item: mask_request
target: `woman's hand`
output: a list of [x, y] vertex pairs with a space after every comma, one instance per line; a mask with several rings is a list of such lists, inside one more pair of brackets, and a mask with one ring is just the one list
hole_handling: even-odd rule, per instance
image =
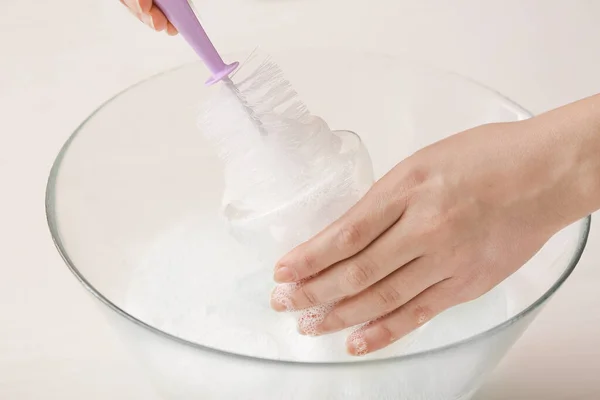
[[[522, 122], [485, 125], [453, 136], [425, 148], [399, 164], [378, 182], [362, 200], [339, 220], [312, 239], [290, 252], [275, 267], [276, 282], [299, 282], [291, 292], [279, 285], [272, 297], [272, 307], [277, 311], [305, 309], [316, 305], [336, 303], [316, 328], [310, 325], [310, 334], [326, 334], [364, 323], [370, 322], [351, 335], [347, 344], [350, 354], [360, 355], [386, 347], [448, 308], [481, 296], [514, 272], [536, 253], [551, 236], [563, 227], [592, 211], [600, 201], [600, 118], [585, 131], [586, 125], [581, 122], [578, 134], [559, 135], [560, 129], [573, 130], [573, 120], [555, 112]], [[573, 197], [593, 194], [596, 202], [574, 204]], [[596, 175], [595, 193], [585, 185]], [[299, 318], [299, 331], [309, 330]]]
[[161, 31], [165, 31], [172, 36], [177, 34], [177, 30], [167, 19], [160, 9], [154, 5], [152, 0], [120, 0], [120, 2], [126, 6], [138, 19], [153, 29], [159, 32]]

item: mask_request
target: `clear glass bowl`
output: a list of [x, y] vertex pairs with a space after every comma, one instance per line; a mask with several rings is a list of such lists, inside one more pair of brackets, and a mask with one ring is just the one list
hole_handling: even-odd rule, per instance
[[[166, 231], [218, 226], [217, 214], [223, 189], [222, 166], [196, 125], [198, 106], [206, 95], [206, 71], [200, 64], [192, 64], [158, 75], [135, 85], [105, 103], [82, 124], [63, 147], [50, 174], [46, 202], [48, 222], [55, 243], [69, 268], [98, 302], [151, 377], [151, 381], [167, 399], [389, 399], [469, 399], [575, 267], [584, 249], [591, 219], [582, 220], [557, 233], [533, 259], [501, 285], [507, 294], [504, 316], [498, 320], [477, 317], [481, 327], [467, 338], [448, 331], [432, 342], [435, 346], [413, 347], [398, 356], [357, 359], [340, 362], [297, 362], [269, 353], [271, 347], [228, 352], [194, 340], [190, 332], [169, 327], [165, 320], [201, 306], [191, 300], [186, 303], [186, 293], [160, 298], [161, 284], [156, 289], [157, 299], [151, 296], [132, 305], [127, 296], [131, 287], [139, 283], [140, 270], [165, 272], [157, 280], [167, 286], [186, 278], [167, 265], [203, 251], [212, 259], [196, 267], [205, 274], [223, 270], [237, 256], [220, 233], [205, 234], [202, 238], [158, 249], [167, 260], [163, 266], [158, 259], [140, 266], [142, 250], [154, 246]], [[273, 55], [313, 113], [322, 116], [333, 129], [357, 131], [372, 158], [376, 178], [417, 149], [451, 134], [484, 123], [527, 119], [531, 114], [503, 96], [463, 77], [386, 55], [312, 49], [277, 53]], [[264, 296], [266, 305], [271, 282], [264, 281], [262, 288], [245, 296]], [[486, 296], [462, 307], [463, 314], [481, 302], [490, 301]], [[173, 297], [177, 297], [166, 315], [164, 305]], [[449, 317], [443, 314], [429, 324]]]

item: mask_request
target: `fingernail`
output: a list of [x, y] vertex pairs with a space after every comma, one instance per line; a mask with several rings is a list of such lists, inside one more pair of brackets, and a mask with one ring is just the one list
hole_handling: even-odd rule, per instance
[[273, 291], [271, 295], [271, 299], [270, 304], [272, 308], [276, 311], [280, 312], [285, 311], [293, 311], [294, 309], [291, 299], [291, 294], [294, 289], [291, 284], [283, 284], [277, 286]]
[[140, 17], [145, 24], [149, 26], [153, 29], [155, 29], [153, 19], [151, 15], [145, 14], [141, 14], [141, 17]]
[[278, 312], [282, 312], [287, 310], [287, 309], [286, 305], [282, 304], [282, 302], [278, 299], [271, 298], [270, 305], [272, 309]]
[[348, 342], [348, 353], [349, 353], [354, 356], [362, 356], [367, 355], [368, 352], [369, 354], [369, 348], [365, 339], [361, 337], [357, 337]]
[[300, 332], [309, 336], [318, 336], [322, 334], [321, 325], [325, 319], [327, 315], [332, 310], [335, 305], [335, 302], [330, 303], [306, 309], [298, 319], [298, 329]]
[[166, 31], [169, 36], [176, 36], [178, 33], [177, 29], [169, 22], [168, 21]]
[[320, 310], [308, 310], [298, 319], [298, 323], [297, 328], [300, 333], [304, 335], [311, 336], [319, 336], [320, 332], [318, 331], [318, 327], [324, 318], [324, 313]]
[[352, 355], [361, 356], [366, 354], [374, 349], [376, 350], [385, 347], [394, 340], [390, 335], [389, 331], [378, 326], [370, 326], [367, 324], [350, 335], [347, 342], [348, 352]]
[[300, 324], [298, 323], [296, 327], [297, 331], [300, 335], [306, 336], [307, 335], [306, 332], [304, 332]]
[[355, 335], [351, 335], [348, 340], [347, 347], [349, 354], [356, 356], [363, 356], [368, 354], [368, 345], [361, 331]]
[[279, 283], [286, 283], [293, 282], [295, 279], [295, 271], [288, 267], [283, 267], [277, 268], [274, 275], [274, 280]]

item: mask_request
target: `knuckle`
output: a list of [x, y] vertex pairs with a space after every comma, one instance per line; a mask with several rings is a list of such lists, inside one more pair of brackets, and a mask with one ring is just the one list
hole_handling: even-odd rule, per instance
[[376, 219], [382, 220], [393, 219], [405, 209], [406, 209], [406, 204], [407, 198], [402, 187], [390, 189], [388, 188], [374, 192], [372, 196], [371, 216]]
[[478, 298], [481, 294], [481, 287], [482, 285], [486, 286], [484, 281], [483, 281], [481, 273], [477, 271], [475, 271], [466, 277], [458, 282], [454, 287], [454, 295], [456, 302], [460, 303], [464, 303], [472, 301]]
[[475, 291], [469, 288], [465, 288], [463, 289], [458, 291], [455, 297], [456, 301], [456, 302], [460, 304], [469, 302], [474, 300], [478, 298], [479, 297]]
[[402, 298], [401, 294], [394, 286], [390, 285], [386, 285], [382, 287], [375, 290], [375, 295], [378, 306], [388, 311], [398, 306], [401, 302]]
[[[314, 292], [311, 290], [309, 286], [302, 286], [298, 289], [300, 294], [304, 299], [306, 304], [309, 307], [315, 306], [319, 304], [318, 299]], [[301, 307], [304, 308], [308, 308], [306, 307]]]
[[305, 271], [302, 271], [303, 273], [306, 272], [309, 276], [318, 272], [316, 258], [313, 254], [307, 251], [304, 251], [301, 256], [301, 264], [300, 269]]
[[361, 227], [359, 223], [354, 222], [350, 222], [341, 226], [338, 235], [337, 240], [337, 244], [338, 248], [344, 251], [354, 249], [360, 247], [363, 235]]
[[421, 217], [420, 226], [417, 231], [417, 236], [422, 240], [426, 240], [429, 242], [436, 242], [440, 240], [444, 240], [448, 233], [452, 234], [452, 222], [449, 215], [440, 210], [436, 209], [427, 213], [427, 214]]
[[421, 165], [415, 164], [411, 168], [407, 170], [405, 180], [410, 187], [417, 187], [421, 185], [427, 181], [430, 177], [430, 173], [428, 168]]
[[328, 312], [326, 317], [330, 322], [331, 324], [339, 329], [343, 329], [349, 326], [347, 322], [346, 319], [342, 313], [340, 313], [338, 309], [334, 307], [333, 309]]
[[374, 265], [364, 257], [360, 257], [353, 261], [347, 268], [344, 275], [345, 282], [352, 292], [357, 292], [368, 286], [374, 274]]

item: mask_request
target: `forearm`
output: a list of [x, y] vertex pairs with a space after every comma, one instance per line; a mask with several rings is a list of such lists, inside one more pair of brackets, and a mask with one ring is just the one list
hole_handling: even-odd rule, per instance
[[548, 197], [541, 202], [547, 202], [559, 226], [565, 226], [600, 209], [600, 95], [595, 95], [541, 115], [524, 122], [524, 126], [532, 130], [537, 156], [546, 158], [541, 165], [547, 170], [542, 174], [548, 185]]

